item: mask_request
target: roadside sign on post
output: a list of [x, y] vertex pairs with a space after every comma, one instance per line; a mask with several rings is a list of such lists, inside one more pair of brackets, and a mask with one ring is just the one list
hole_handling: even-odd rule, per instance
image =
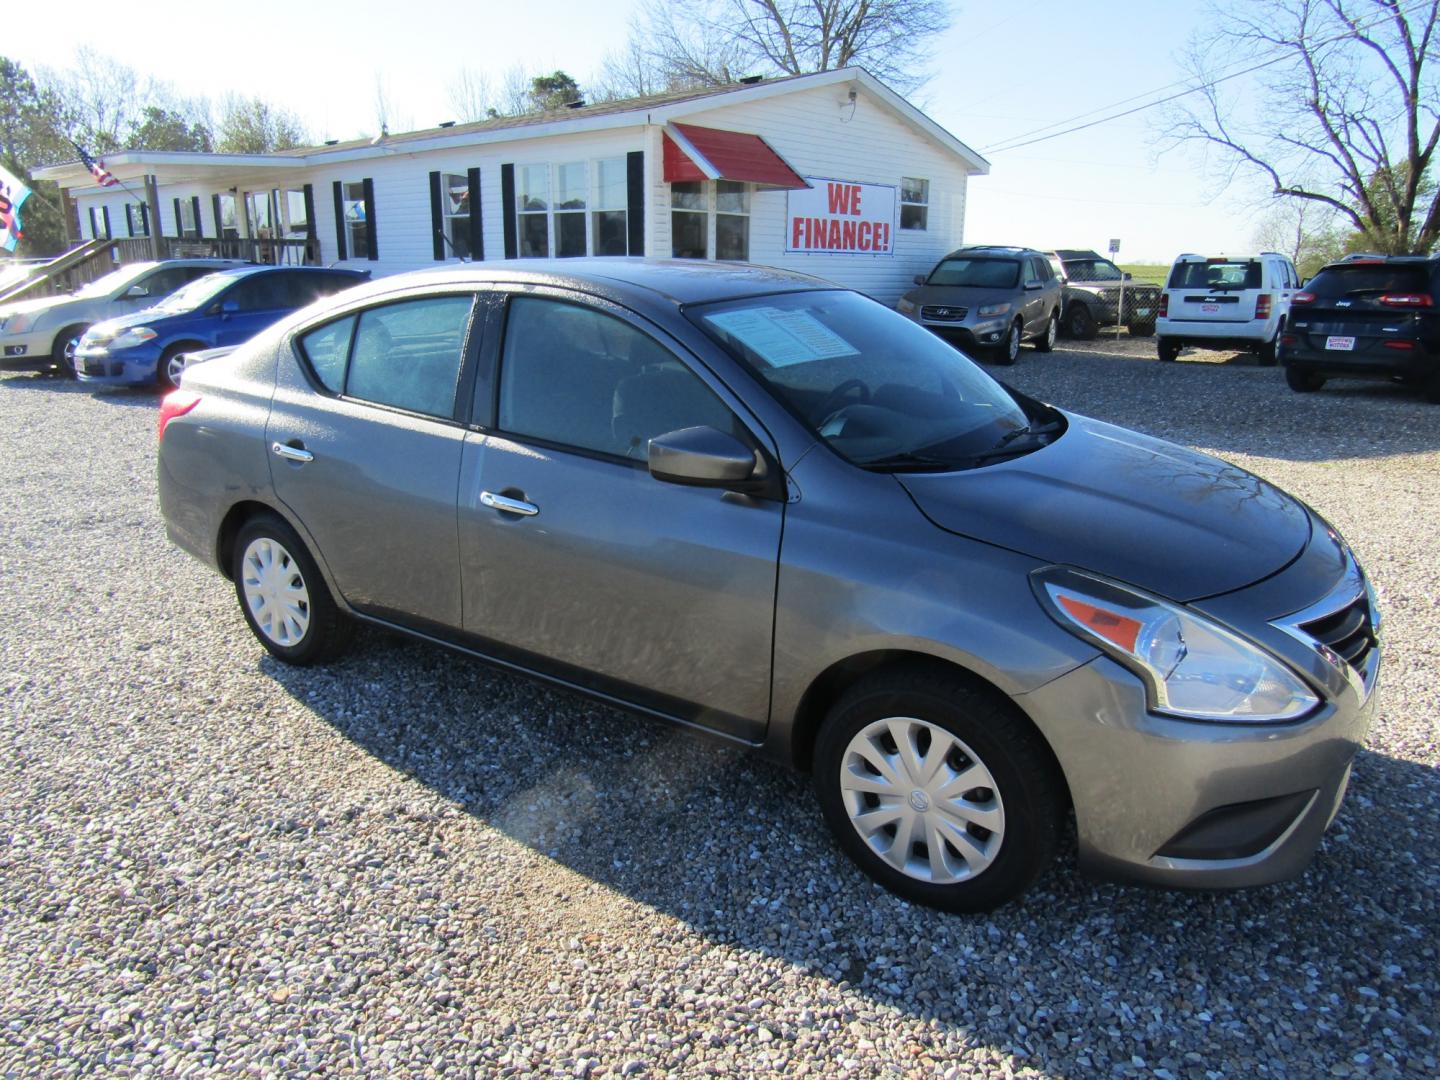
[[[1121, 325], [1125, 320], [1125, 299], [1124, 276], [1122, 272], [1116, 314], [1117, 318], [1115, 334], [1118, 341]], [[1109, 253], [1113, 256], [1119, 254], [1121, 243], [1120, 238], [1111, 238], [1109, 242]]]
[[1116, 238], [1109, 239], [1109, 253], [1112, 255], [1119, 253], [1121, 245], [1120, 239]]

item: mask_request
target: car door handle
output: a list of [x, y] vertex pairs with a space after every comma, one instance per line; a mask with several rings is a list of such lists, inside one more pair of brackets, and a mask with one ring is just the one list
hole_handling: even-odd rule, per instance
[[277, 441], [272, 444], [272, 452], [276, 455], [287, 460], [302, 463], [313, 461], [314, 457], [313, 453], [300, 447], [283, 444]]
[[519, 514], [523, 516], [533, 516], [539, 514], [539, 508], [534, 504], [500, 495], [487, 491], [481, 491], [480, 496], [481, 505], [504, 512]]

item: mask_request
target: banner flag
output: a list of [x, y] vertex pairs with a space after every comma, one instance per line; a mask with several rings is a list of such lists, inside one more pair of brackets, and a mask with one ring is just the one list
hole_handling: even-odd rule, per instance
[[0, 250], [14, 252], [18, 242], [24, 235], [21, 220], [21, 208], [32, 192], [30, 188], [4, 168], [0, 166]]

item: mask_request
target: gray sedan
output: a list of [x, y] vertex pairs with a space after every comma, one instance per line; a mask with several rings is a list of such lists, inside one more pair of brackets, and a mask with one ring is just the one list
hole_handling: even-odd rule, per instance
[[1072, 813], [1082, 869], [1117, 879], [1203, 887], [1249, 886], [1299, 874], [1335, 814], [1374, 706], [1381, 636], [1369, 584], [1342, 539], [1307, 507], [1256, 477], [1215, 459], [1058, 409], [1007, 389], [926, 330], [864, 297], [797, 274], [702, 264], [582, 260], [473, 266], [384, 279], [305, 310], [229, 354], [190, 369], [161, 407], [160, 496], [171, 539], [230, 578], [255, 637], [280, 660], [305, 665], [338, 656], [357, 620], [389, 627], [673, 723], [696, 728], [812, 771], [821, 808], [841, 847], [871, 876], [909, 899], [951, 910], [986, 910], [1019, 894], [1051, 861]]

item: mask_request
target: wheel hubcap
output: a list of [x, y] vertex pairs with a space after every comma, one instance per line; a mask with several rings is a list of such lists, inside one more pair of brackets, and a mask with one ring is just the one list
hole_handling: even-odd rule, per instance
[[283, 545], [271, 538], [261, 537], [251, 542], [245, 550], [242, 562], [242, 587], [249, 612], [262, 633], [275, 644], [292, 648], [304, 638], [310, 621], [310, 605], [307, 588], [297, 563]]
[[840, 784], [842, 799], [852, 826], [870, 849], [893, 868], [917, 880], [935, 884], [950, 884], [972, 879], [992, 864], [1003, 842], [1005, 822], [1004, 809], [992, 775], [976, 754], [962, 741], [943, 728], [915, 718], [893, 717], [873, 722], [853, 737], [842, 758]]
[[185, 364], [181, 354], [171, 357], [167, 363], [167, 375], [170, 383], [178, 386]]

